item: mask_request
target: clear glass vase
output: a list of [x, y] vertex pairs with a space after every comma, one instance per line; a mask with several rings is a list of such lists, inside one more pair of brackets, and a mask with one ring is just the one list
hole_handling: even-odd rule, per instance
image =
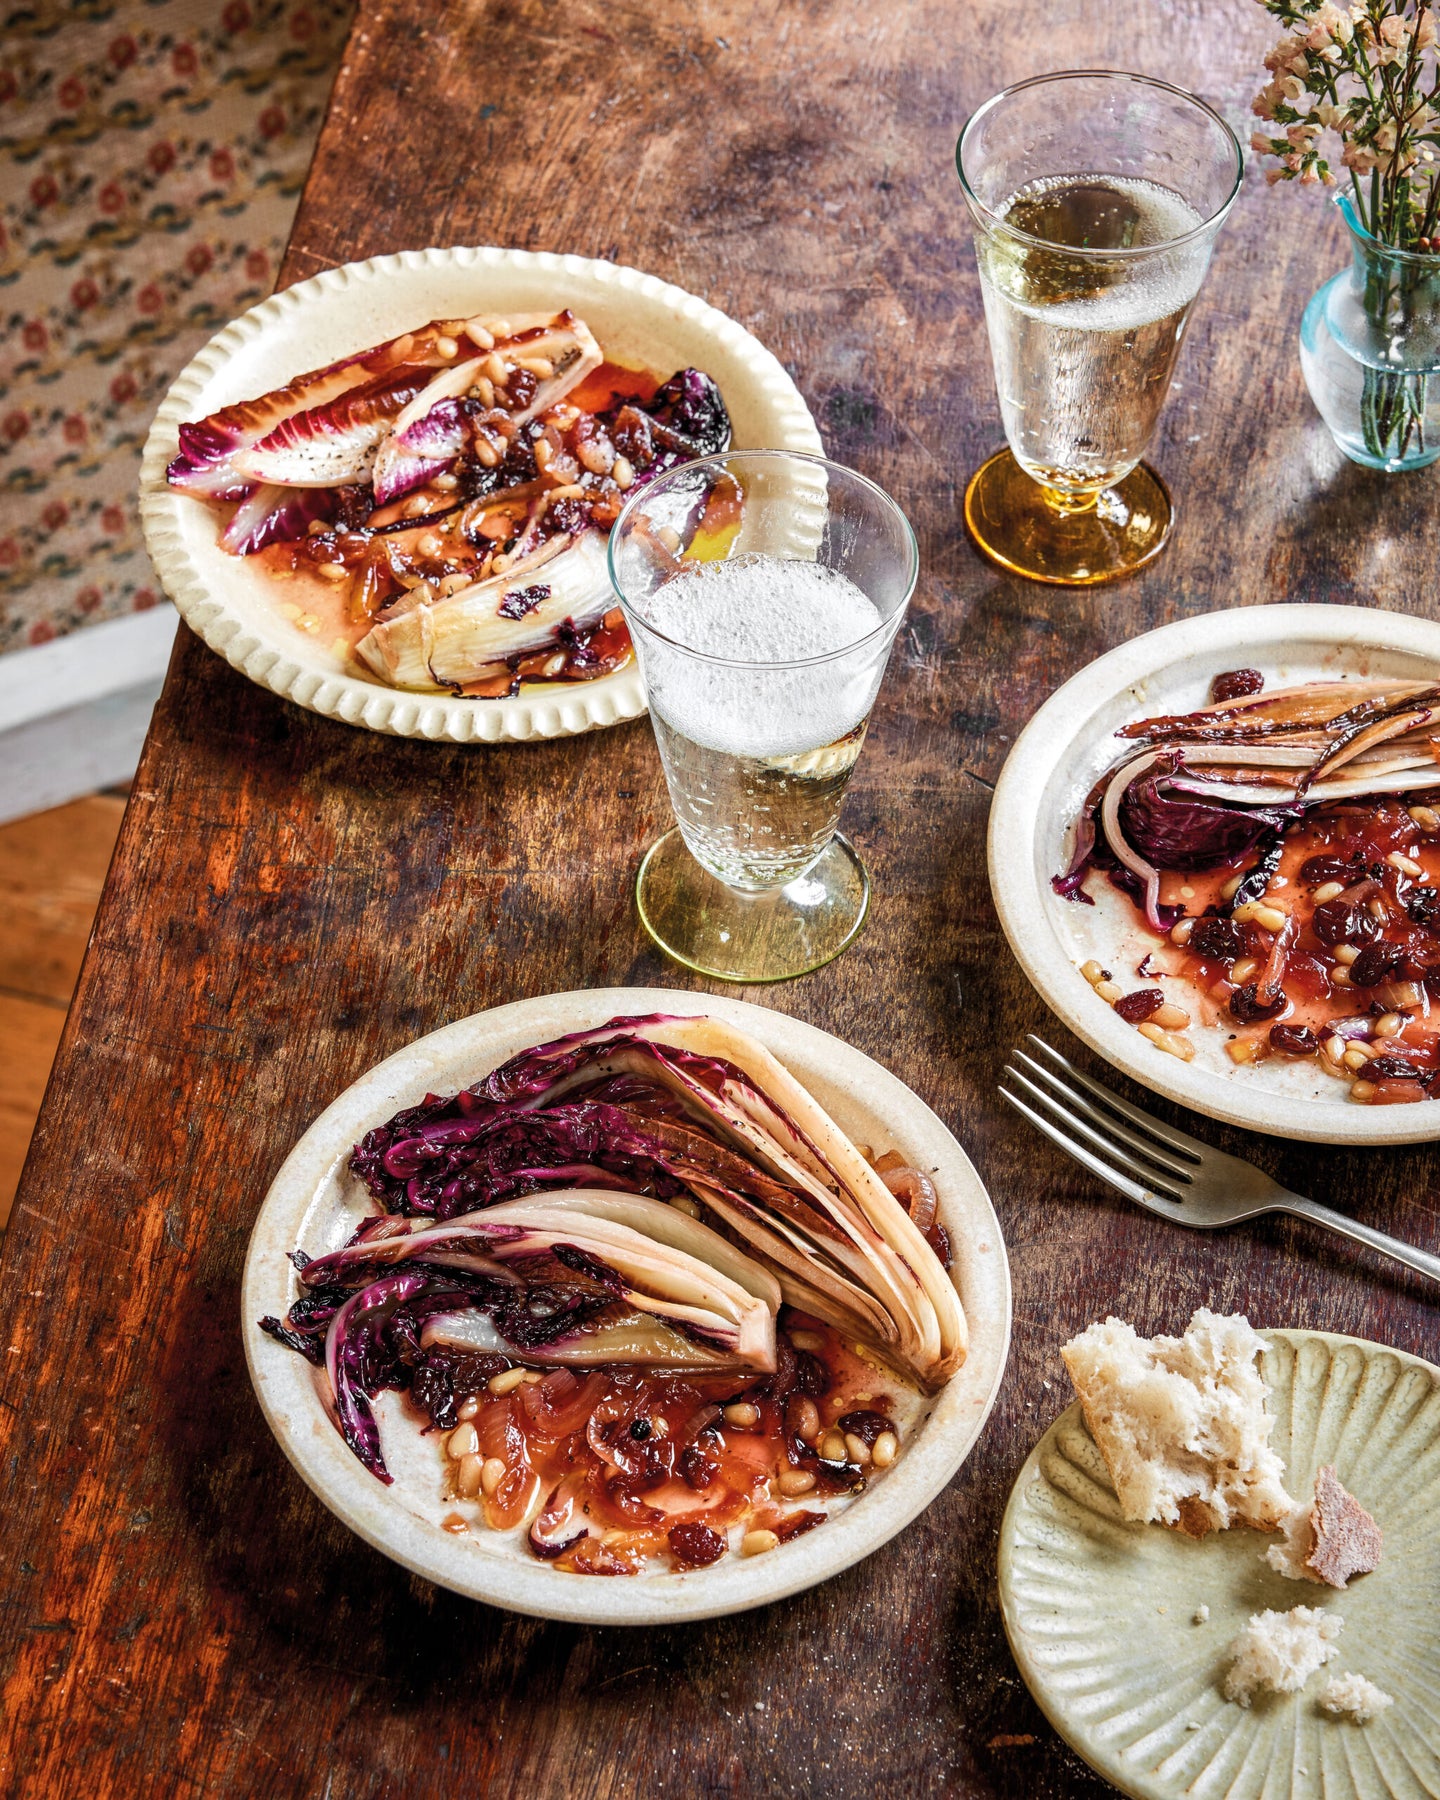
[[1301, 365], [1310, 394], [1342, 453], [1357, 464], [1389, 472], [1425, 467], [1440, 457], [1440, 256], [1401, 250], [1375, 239], [1361, 224], [1350, 194], [1341, 194], [1337, 201], [1351, 235], [1353, 262], [1318, 290], [1303, 312], [1300, 337]]

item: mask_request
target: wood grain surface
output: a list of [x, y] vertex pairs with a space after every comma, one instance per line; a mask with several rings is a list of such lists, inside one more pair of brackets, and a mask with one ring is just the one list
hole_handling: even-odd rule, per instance
[[[1009, 958], [988, 900], [983, 848], [990, 789], [1013, 736], [1056, 684], [1115, 642], [1167, 620], [1225, 606], [1307, 598], [1439, 613], [1434, 475], [1382, 478], [1342, 463], [1304, 396], [1294, 338], [1303, 301], [1343, 260], [1341, 232], [1317, 195], [1266, 191], [1254, 170], [1217, 253], [1153, 453], [1180, 509], [1173, 547], [1151, 571], [1121, 587], [1074, 594], [999, 577], [966, 544], [959, 511], [965, 477], [1001, 439], [976, 276], [950, 157], [966, 113], [1006, 81], [1064, 66], [1132, 67], [1198, 87], [1243, 130], [1270, 27], [1244, 0], [1059, 0], [1050, 8], [913, 0], [609, 0], [364, 0], [294, 234], [287, 280], [354, 257], [435, 243], [512, 244], [624, 259], [703, 294], [753, 328], [791, 368], [834, 453], [894, 491], [920, 531], [924, 578], [882, 696], [846, 818], [877, 879], [873, 922], [855, 950], [816, 977], [749, 996], [822, 1024], [893, 1067], [951, 1123], [991, 1188], [1007, 1237], [1017, 1292], [1012, 1361], [993, 1421], [957, 1481], [911, 1530], [843, 1578], [758, 1614], [667, 1631], [597, 1631], [505, 1616], [423, 1585], [348, 1535], [299, 1483], [261, 1422], [236, 1331], [239, 1271], [253, 1214], [290, 1142], [341, 1087], [412, 1036], [498, 1001], [603, 982], [692, 985], [645, 948], [629, 895], [638, 854], [669, 818], [648, 723], [547, 746], [485, 750], [387, 740], [311, 716], [250, 685], [184, 633], [154, 724], [4, 1253], [6, 1328], [0, 1360], [0, 1790], [8, 1795], [350, 1797], [904, 1794], [1079, 1800], [1108, 1791], [1047, 1728], [1016, 1675], [997, 1616], [994, 1551], [1004, 1499], [1028, 1448], [1066, 1400], [1057, 1344], [1106, 1310], [1168, 1329], [1200, 1302], [1436, 1354], [1436, 1294], [1388, 1266], [1284, 1222], [1201, 1241], [1124, 1208], [1012, 1122], [993, 1095], [1002, 1056], [1026, 1028], [1061, 1034]], [[1206, 1129], [1309, 1193], [1434, 1248], [1439, 1241], [1432, 1152], [1313, 1150]]]

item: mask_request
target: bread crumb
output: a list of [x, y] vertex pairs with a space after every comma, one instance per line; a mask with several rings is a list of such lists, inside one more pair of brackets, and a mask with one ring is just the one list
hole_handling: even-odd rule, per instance
[[1258, 1365], [1266, 1344], [1242, 1315], [1222, 1316], [1201, 1308], [1195, 1312], [1183, 1337], [1140, 1338], [1129, 1324], [1114, 1317], [1093, 1325], [1061, 1348], [1088, 1426], [1107, 1466], [1125, 1519], [1140, 1522], [1158, 1521], [1198, 1538], [1237, 1523], [1272, 1531], [1296, 1509], [1283, 1486], [1283, 1462], [1267, 1443], [1273, 1422], [1266, 1410], [1268, 1388]]
[[1330, 1678], [1321, 1693], [1319, 1704], [1327, 1713], [1338, 1717], [1346, 1714], [1357, 1725], [1365, 1725], [1394, 1703], [1393, 1698], [1364, 1676], [1353, 1672], [1344, 1672]]
[[1208, 1622], [1210, 1615], [1210, 1610], [1207, 1604], [1202, 1603], [1195, 1610], [1193, 1617], [1193, 1622], [1198, 1625]]
[[1229, 1648], [1233, 1661], [1224, 1682], [1225, 1697], [1248, 1709], [1257, 1691], [1298, 1692], [1313, 1673], [1339, 1652], [1334, 1642], [1343, 1628], [1343, 1618], [1322, 1608], [1296, 1607], [1285, 1613], [1268, 1610], [1251, 1616], [1247, 1627]]
[[1268, 1548], [1265, 1560], [1279, 1573], [1291, 1579], [1312, 1581], [1344, 1589], [1352, 1575], [1369, 1573], [1379, 1564], [1383, 1540], [1381, 1530], [1375, 1519], [1339, 1481], [1332, 1465], [1324, 1466], [1317, 1472], [1313, 1500], [1307, 1505], [1301, 1503], [1283, 1524], [1284, 1542]]

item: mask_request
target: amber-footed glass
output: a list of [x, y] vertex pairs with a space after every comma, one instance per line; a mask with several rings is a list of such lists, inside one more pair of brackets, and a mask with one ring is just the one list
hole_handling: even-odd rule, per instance
[[1243, 160], [1233, 132], [1206, 104], [1171, 85], [1122, 73], [1082, 71], [1040, 77], [1003, 91], [972, 116], [958, 144], [957, 163], [972, 222], [1002, 418], [1010, 448], [983, 465], [966, 490], [966, 522], [981, 550], [1008, 570], [1046, 582], [1086, 585], [1126, 575], [1158, 554], [1169, 537], [1174, 512], [1165, 485], [1141, 460], [1164, 402], [1188, 317], [1209, 264], [1214, 239], [1238, 192]]

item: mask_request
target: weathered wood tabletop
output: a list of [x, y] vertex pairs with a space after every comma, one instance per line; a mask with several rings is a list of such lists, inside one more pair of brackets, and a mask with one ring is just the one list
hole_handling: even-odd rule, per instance
[[[1131, 67], [1196, 86], [1243, 129], [1270, 27], [1246, 0], [1067, 0], [1038, 11], [995, 0], [754, 0], [571, 0], [364, 0], [295, 231], [285, 279], [376, 252], [452, 242], [569, 250], [634, 263], [706, 296], [754, 329], [791, 368], [835, 454], [897, 494], [920, 530], [924, 572], [846, 815], [877, 879], [874, 919], [857, 949], [809, 980], [749, 996], [826, 1026], [898, 1071], [955, 1128], [995, 1197], [1017, 1294], [1012, 1362], [991, 1424], [954, 1484], [910, 1530], [840, 1580], [757, 1614], [665, 1631], [592, 1630], [507, 1616], [424, 1585], [346, 1533], [299, 1482], [263, 1423], [244, 1371], [236, 1307], [246, 1236], [269, 1179], [297, 1134], [344, 1085], [411, 1037], [486, 1006], [545, 991], [612, 983], [691, 985], [645, 946], [630, 903], [636, 859], [669, 816], [648, 723], [539, 747], [482, 750], [391, 740], [311, 716], [249, 684], [184, 632], [159, 706], [8, 1237], [0, 1398], [0, 1791], [15, 1796], [302, 1796], [957, 1795], [1049, 1800], [1108, 1792], [1048, 1729], [1018, 1678], [997, 1615], [994, 1555], [1003, 1503], [1025, 1452], [1065, 1401], [1058, 1343], [1107, 1309], [1167, 1329], [1199, 1302], [1435, 1353], [1435, 1294], [1365, 1254], [1280, 1222], [1201, 1241], [1123, 1208], [1015, 1123], [993, 1094], [1006, 1047], [1049, 1016], [1008, 955], [988, 899], [983, 850], [989, 791], [1014, 734], [1057, 683], [1114, 643], [1166, 620], [1236, 604], [1325, 599], [1440, 614], [1435, 475], [1379, 478], [1341, 462], [1303, 393], [1294, 340], [1302, 302], [1343, 259], [1340, 229], [1315, 194], [1266, 191], [1255, 170], [1221, 242], [1154, 452], [1179, 505], [1174, 547], [1126, 585], [1078, 594], [1002, 579], [965, 542], [959, 511], [965, 476], [1001, 441], [980, 300], [950, 157], [967, 111], [1007, 81], [1062, 66]], [[1430, 1149], [1337, 1152], [1253, 1139], [1241, 1145], [1299, 1189], [1434, 1248], [1440, 1240]]]

